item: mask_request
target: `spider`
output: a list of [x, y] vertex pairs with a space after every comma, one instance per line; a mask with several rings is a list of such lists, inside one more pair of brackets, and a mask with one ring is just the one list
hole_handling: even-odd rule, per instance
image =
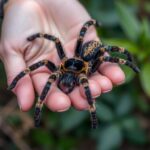
[[[57, 84], [58, 88], [62, 90], [65, 94], [72, 92], [75, 86], [79, 86], [79, 85], [83, 86], [89, 107], [89, 110], [91, 118], [91, 124], [93, 129], [97, 128], [98, 124], [96, 113], [95, 101], [92, 97], [88, 81], [88, 77], [95, 72], [96, 72], [99, 67], [103, 62], [107, 62], [116, 63], [123, 65], [127, 65], [137, 73], [139, 72], [139, 70], [137, 66], [133, 64], [133, 60], [131, 54], [124, 48], [116, 46], [109, 46], [101, 44], [99, 41], [89, 41], [85, 43], [84, 43], [83, 39], [89, 27], [95, 25], [93, 26], [98, 27], [99, 25], [97, 21], [92, 19], [88, 21], [82, 26], [82, 27], [80, 31], [75, 50], [75, 53], [73, 58], [68, 58], [66, 57], [65, 52], [59, 39], [59, 38], [56, 37], [52, 35], [39, 33], [34, 34], [27, 38], [28, 41], [32, 41], [36, 39], [37, 38], [44, 38], [46, 39], [54, 42], [57, 50], [58, 55], [61, 61], [61, 63], [57, 66], [52, 62], [48, 60], [43, 60], [36, 63], [30, 66], [16, 76], [8, 88], [10, 90], [11, 90], [15, 87], [19, 80], [32, 71], [33, 71], [43, 66], [47, 67], [51, 72], [51, 73], [45, 86], [42, 91], [41, 95], [39, 97], [35, 107], [35, 111], [34, 118], [35, 125], [37, 128], [40, 124], [42, 107], [43, 107], [44, 101], [51, 87], [52, 83], [57, 81]], [[122, 59], [117, 57], [107, 56], [103, 55], [107, 52], [108, 53], [113, 52], [117, 52], [125, 55], [127, 59]]]

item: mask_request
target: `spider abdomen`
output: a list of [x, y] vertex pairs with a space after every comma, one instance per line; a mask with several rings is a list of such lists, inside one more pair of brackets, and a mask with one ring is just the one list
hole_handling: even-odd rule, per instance
[[102, 52], [100, 50], [101, 46], [99, 42], [97, 41], [88, 41], [90, 42], [86, 42], [83, 47], [82, 49], [81, 56], [85, 61], [96, 60], [94, 59], [98, 58], [98, 56], [102, 55]]

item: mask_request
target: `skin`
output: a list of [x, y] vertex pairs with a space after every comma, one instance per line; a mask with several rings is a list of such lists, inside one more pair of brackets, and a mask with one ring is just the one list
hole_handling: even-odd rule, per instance
[[[74, 49], [79, 32], [83, 24], [90, 19], [90, 16], [80, 3], [76, 0], [10, 0], [5, 7], [5, 15], [2, 26], [2, 31], [0, 43], [0, 57], [4, 64], [7, 76], [8, 84], [9, 85], [17, 74], [23, 70], [28, 66], [34, 63], [44, 59], [48, 59], [55, 63], [55, 64], [59, 64], [60, 61], [56, 52], [55, 46], [52, 42], [42, 39], [38, 39], [33, 42], [29, 42], [25, 39], [31, 35], [38, 32], [44, 33], [48, 33], [60, 38], [66, 51], [65, 50], [67, 57], [72, 57], [74, 53]], [[16, 94], [21, 111], [28, 111], [32, 107], [35, 97], [34, 92], [34, 88], [40, 96], [40, 94], [50, 74], [50, 72], [44, 67], [35, 71], [31, 74], [26, 76], [19, 81], [17, 85], [13, 91]], [[98, 97], [101, 93], [105, 93], [111, 90], [114, 84], [118, 85], [124, 82], [125, 76], [123, 72], [117, 64], [103, 63], [98, 70], [93, 76], [89, 78], [90, 87], [93, 97]], [[85, 97], [84, 90], [80, 87], [76, 87], [73, 92], [68, 95], [65, 94], [58, 89], [54, 83], [52, 88], [47, 97], [45, 103], [50, 110], [61, 112], [67, 110], [72, 105], [77, 109], [82, 110], [88, 108], [88, 104]], [[99, 40], [96, 34], [94, 27], [91, 27], [85, 37], [84, 41], [95, 40]]]

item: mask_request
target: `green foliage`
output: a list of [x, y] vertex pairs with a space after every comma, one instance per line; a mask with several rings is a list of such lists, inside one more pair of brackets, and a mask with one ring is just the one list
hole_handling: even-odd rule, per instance
[[104, 122], [109, 122], [113, 120], [115, 116], [114, 116], [113, 112], [107, 105], [102, 103], [103, 102], [100, 102], [97, 108], [97, 114], [98, 118]]
[[141, 34], [140, 38], [141, 42], [143, 45], [144, 46], [150, 46], [150, 42], [149, 44], [150, 38], [150, 25], [149, 21], [145, 18], [143, 18], [141, 28]]
[[21, 124], [21, 120], [19, 116], [15, 115], [17, 116], [11, 116], [7, 118], [7, 122], [10, 124], [14, 125], [15, 123], [15, 126], [19, 126]]
[[122, 96], [116, 107], [116, 115], [119, 116], [124, 116], [129, 114], [133, 109], [133, 105], [131, 96], [127, 94], [126, 94]]
[[148, 142], [148, 136], [147, 138], [145, 131], [144, 133], [142, 129], [139, 125], [139, 120], [138, 122], [137, 118], [128, 118], [122, 122], [124, 134], [127, 139], [131, 142], [135, 144], [140, 144], [140, 145], [144, 144]]
[[78, 127], [85, 119], [87, 115], [88, 114], [84, 112], [80, 112], [74, 109], [70, 109], [70, 110], [62, 114], [61, 115], [61, 120], [60, 122], [61, 126], [61, 130], [64, 132], [66, 132], [73, 129]]
[[140, 76], [141, 82], [143, 89], [147, 94], [149, 97], [150, 95], [150, 81], [149, 77], [150, 73], [150, 64], [148, 63], [146, 63], [142, 68]]
[[112, 125], [104, 127], [101, 131], [101, 134], [99, 136], [97, 150], [108, 150], [117, 148], [121, 145], [122, 141], [122, 133], [120, 127], [118, 125], [112, 124]]
[[37, 144], [38, 142], [38, 145], [44, 145], [44, 147], [49, 147], [54, 144], [53, 143], [54, 141], [52, 135], [51, 137], [51, 133], [50, 135], [46, 130], [42, 129], [38, 129], [33, 131], [32, 130], [32, 135], [31, 136], [34, 140]]
[[[38, 149], [47, 150], [51, 149], [58, 150], [76, 150], [80, 149], [85, 150], [113, 150], [120, 149], [125, 140], [130, 150], [130, 145], [138, 147], [139, 145], [143, 150], [148, 144], [148, 148], [150, 147], [148, 139], [148, 134], [146, 133], [149, 129], [142, 126], [143, 120], [148, 120], [150, 110], [149, 101], [150, 95], [150, 22], [147, 15], [139, 19], [137, 16], [137, 12], [141, 12], [136, 8], [139, 8], [139, 1], [135, 0], [129, 0], [125, 1], [121, 0], [116, 1], [112, 0], [81, 0], [81, 1], [93, 17], [102, 22], [102, 27], [98, 30], [100, 37], [105, 44], [122, 46], [128, 49], [134, 56], [135, 60], [142, 71], [137, 75], [127, 67], [122, 67], [125, 72], [126, 78], [124, 85], [115, 87], [111, 92], [101, 95], [97, 100], [96, 107], [97, 105], [97, 114], [99, 121], [99, 128], [94, 131], [90, 129], [90, 125], [89, 113], [86, 111], [77, 111], [74, 109], [70, 109], [69, 111], [62, 113], [49, 112], [49, 110], [45, 110], [42, 116], [43, 124], [43, 128], [37, 129], [32, 129], [25, 139], [34, 149]], [[6, 84], [6, 76], [4, 73], [4, 67], [0, 64], [1, 79], [0, 82], [0, 88], [3, 88]], [[20, 123], [20, 119], [16, 116], [7, 119], [8, 123], [14, 126], [18, 126]], [[147, 12], [150, 12], [150, 2], [145, 2], [144, 7]]]
[[123, 29], [128, 38], [132, 40], [136, 41], [139, 36], [140, 30], [140, 25], [139, 21], [135, 18], [135, 16], [123, 3], [117, 2], [116, 5], [118, 13], [117, 13], [119, 17], [119, 19], [121, 26]]

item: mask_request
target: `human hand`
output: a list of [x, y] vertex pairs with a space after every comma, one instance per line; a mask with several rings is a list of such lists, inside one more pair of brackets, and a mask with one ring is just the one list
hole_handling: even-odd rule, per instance
[[[3, 22], [1, 39], [0, 48], [0, 55], [5, 67], [6, 72], [8, 81], [8, 84], [10, 84], [16, 75], [27, 67], [41, 60], [46, 59], [50, 60], [57, 65], [60, 61], [55, 48], [54, 43], [43, 39], [39, 39], [33, 42], [29, 42], [25, 39], [31, 35], [38, 32], [43, 33], [48, 33], [60, 38], [63, 44], [65, 50], [68, 57], [72, 57], [74, 53], [74, 50], [78, 34], [83, 24], [91, 18], [86, 11], [79, 3], [77, 0], [59, 0], [55, 1], [49, 0], [12, 0], [6, 5], [5, 12], [5, 16]], [[17, 85], [13, 91], [17, 96], [18, 102], [20, 107], [22, 111], [26, 111], [30, 109], [34, 101], [34, 87], [39, 96], [49, 76], [49, 71], [44, 67], [26, 76], [19, 81]], [[125, 77], [123, 71], [115, 64], [105, 63], [100, 66], [99, 72], [97, 72], [89, 78], [90, 87], [93, 97], [96, 97], [103, 93], [110, 91], [112, 88], [113, 84], [120, 84], [124, 81]], [[59, 112], [67, 110], [71, 105], [80, 110], [88, 108], [88, 104], [85, 97], [83, 89], [80, 87], [76, 87], [73, 92], [68, 95], [59, 90], [55, 84], [54, 85], [46, 98], [45, 102], [49, 109], [53, 111], [59, 111]], [[94, 27], [91, 27], [85, 37], [84, 41], [94, 40], [98, 40]]]

